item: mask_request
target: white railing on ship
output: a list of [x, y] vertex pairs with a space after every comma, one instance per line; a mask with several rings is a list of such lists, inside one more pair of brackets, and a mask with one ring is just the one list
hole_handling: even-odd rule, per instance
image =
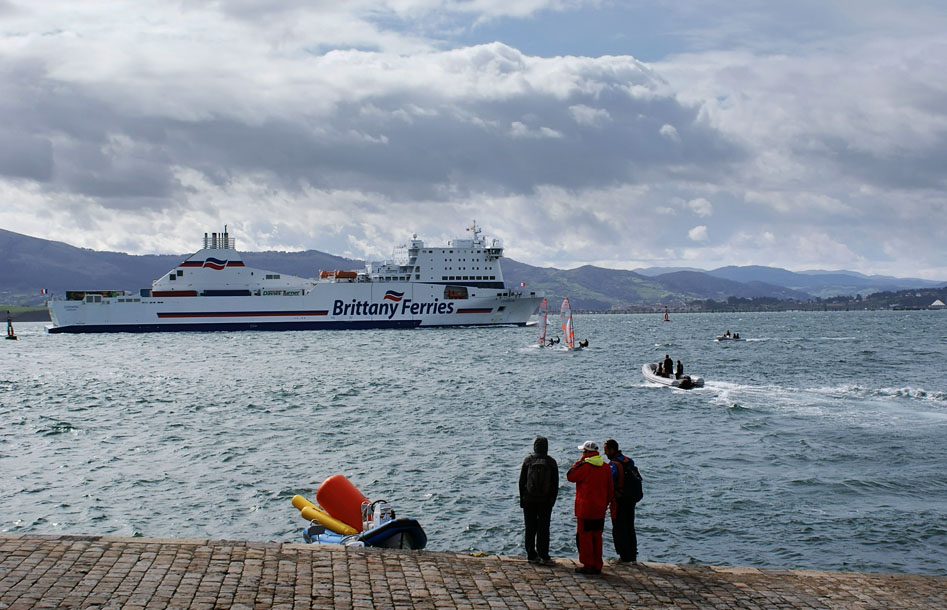
[[209, 234], [205, 233], [203, 249], [235, 249], [235, 238], [229, 238], [228, 233], [215, 233]]

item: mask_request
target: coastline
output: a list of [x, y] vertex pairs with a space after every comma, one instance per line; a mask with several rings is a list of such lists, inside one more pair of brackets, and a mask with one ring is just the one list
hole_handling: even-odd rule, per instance
[[774, 608], [787, 609], [887, 607], [929, 609], [947, 607], [947, 577], [908, 574], [860, 573], [644, 563], [606, 567], [600, 576], [575, 575], [573, 558], [557, 558], [555, 566], [537, 566], [520, 557], [478, 556], [446, 552], [348, 548], [339, 546], [201, 539], [160, 539], [65, 535], [0, 534], [0, 608], [52, 607], [195, 608], [469, 608], [482, 607], [571, 608], [592, 606], [602, 608]]

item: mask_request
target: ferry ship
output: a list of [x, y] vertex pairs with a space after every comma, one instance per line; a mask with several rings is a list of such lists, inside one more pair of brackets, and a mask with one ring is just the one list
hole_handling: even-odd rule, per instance
[[191, 331], [359, 329], [464, 326], [523, 326], [537, 309], [543, 295], [505, 285], [500, 265], [504, 247], [497, 238], [487, 244], [475, 222], [469, 230], [473, 238], [450, 240], [446, 247], [429, 247], [415, 235], [409, 242], [394, 249], [392, 260], [367, 263], [363, 271], [322, 270], [314, 280], [246, 266], [228, 232], [204, 234], [203, 247], [165, 275], [153, 281], [151, 288], [133, 292], [106, 290], [67, 291], [64, 299], [49, 300], [47, 304], [53, 324], [47, 328], [49, 333], [82, 333]]

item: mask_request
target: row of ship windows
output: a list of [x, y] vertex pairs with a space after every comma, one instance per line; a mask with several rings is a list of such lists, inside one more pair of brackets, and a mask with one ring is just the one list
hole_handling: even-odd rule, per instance
[[[179, 277], [183, 276], [184, 271], [179, 269], [175, 271], [177, 272], [172, 272], [169, 276], [169, 280], [174, 280]], [[273, 280], [280, 279], [280, 274], [266, 274], [264, 279]], [[254, 273], [250, 272], [251, 277]]]
[[[102, 295], [86, 295], [84, 301], [87, 303], [102, 303]], [[116, 299], [118, 303], [133, 302], [141, 302], [141, 298], [124, 298], [120, 297]]]
[[448, 281], [471, 280], [496, 280], [495, 276], [442, 276], [442, 281]]
[[[475, 259], [471, 262], [485, 262], [485, 259]], [[463, 258], [465, 259], [457, 259], [458, 262], [467, 262], [467, 259]], [[444, 259], [444, 262], [453, 262], [453, 259]]]
[[[477, 250], [473, 250], [475, 251], [470, 251], [471, 253], [476, 254], [483, 254], [484, 252], [485, 251]], [[434, 250], [428, 250], [426, 251], [422, 251], [422, 253], [435, 254]], [[447, 253], [452, 254], [453, 254], [453, 250], [448, 250]]]

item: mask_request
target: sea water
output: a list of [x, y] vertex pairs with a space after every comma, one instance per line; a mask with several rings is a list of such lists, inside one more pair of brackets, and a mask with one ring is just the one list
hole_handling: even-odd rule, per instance
[[[536, 435], [545, 435], [560, 466], [560, 492], [553, 516], [552, 555], [574, 557], [573, 486], [564, 478], [583, 441], [615, 438], [641, 468], [645, 495], [636, 512], [640, 560], [793, 568], [943, 573], [947, 556], [947, 312], [770, 313], [662, 315], [577, 315], [576, 337], [590, 339], [590, 348], [576, 353], [536, 346], [536, 328], [473, 328], [362, 331], [48, 335], [41, 324], [17, 324], [20, 340], [0, 343], [0, 532], [299, 541], [304, 522], [289, 501], [297, 493], [314, 500], [316, 486], [331, 474], [343, 473], [371, 500], [386, 498], [400, 515], [418, 518], [429, 536], [428, 549], [522, 556], [522, 520], [517, 487], [520, 466]], [[648, 384], [640, 367], [667, 355], [707, 381], [702, 389], [680, 390]], [[713, 338], [729, 328], [747, 341], [718, 343]], [[606, 555], [614, 556], [609, 527], [605, 533]]]

